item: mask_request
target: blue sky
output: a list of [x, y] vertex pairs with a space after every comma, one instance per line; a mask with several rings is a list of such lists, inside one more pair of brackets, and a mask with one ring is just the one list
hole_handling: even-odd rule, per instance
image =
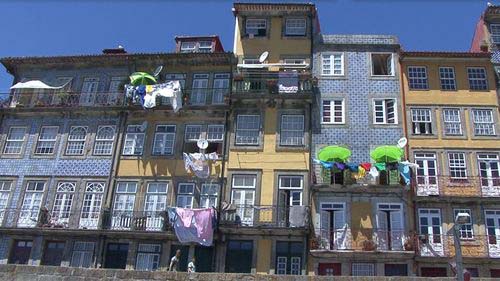
[[[0, 57], [13, 56], [37, 56], [100, 53], [102, 49], [122, 45], [130, 52], [166, 52], [174, 50], [174, 35], [195, 35], [216, 34], [220, 35], [226, 50], [231, 51], [232, 47], [234, 21], [231, 9], [233, 1], [221, 0], [140, 0], [112, 1], [62, 0], [42, 1], [29, 0], [19, 1], [0, 0]], [[465, 51], [469, 48], [476, 23], [487, 2], [480, 0], [319, 0], [314, 2], [318, 8], [323, 34], [393, 34], [398, 36], [405, 50], [442, 50]], [[7, 92], [13, 78], [0, 65], [0, 92]]]

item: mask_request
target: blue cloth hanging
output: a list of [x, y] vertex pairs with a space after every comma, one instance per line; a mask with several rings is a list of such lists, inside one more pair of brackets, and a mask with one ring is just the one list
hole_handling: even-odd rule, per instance
[[408, 185], [410, 182], [410, 169], [408, 165], [399, 163], [398, 168], [399, 172], [405, 183], [405, 185]]
[[360, 165], [352, 163], [347, 163], [346, 165], [349, 170], [353, 172], [358, 172], [358, 166]]

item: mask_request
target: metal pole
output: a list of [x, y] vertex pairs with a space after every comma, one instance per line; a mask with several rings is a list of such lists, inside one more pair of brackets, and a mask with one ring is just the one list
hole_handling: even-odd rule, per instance
[[457, 281], [464, 281], [463, 267], [462, 256], [460, 241], [459, 233], [460, 225], [456, 223], [455, 223], [453, 227], [455, 253], [456, 271]]

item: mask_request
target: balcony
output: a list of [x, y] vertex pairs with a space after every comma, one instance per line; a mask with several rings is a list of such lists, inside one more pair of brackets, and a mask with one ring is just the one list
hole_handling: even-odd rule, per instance
[[144, 231], [165, 231], [171, 227], [168, 223], [168, 215], [166, 211], [157, 212], [153, 211], [113, 211], [110, 222], [106, 217], [105, 219], [108, 223], [105, 224], [105, 227], [114, 230], [121, 230]]
[[[455, 256], [454, 237], [450, 234], [442, 234], [438, 235], [426, 234], [421, 234], [416, 238], [418, 247], [417, 255], [421, 257], [444, 257], [449, 258]], [[460, 240], [462, 253], [463, 257], [480, 258], [500, 258], [500, 236], [496, 235], [475, 235], [471, 238], [463, 239]]]
[[221, 211], [220, 224], [225, 226], [246, 227], [260, 227], [283, 228], [307, 228], [309, 225], [309, 206], [289, 206], [285, 207], [266, 205], [231, 205]]
[[313, 81], [310, 74], [301, 74], [291, 77], [285, 77], [280, 76], [279, 72], [266, 72], [264, 73], [255, 73], [235, 74], [233, 85], [233, 95], [239, 98], [243, 97], [258, 98], [267, 95], [276, 96], [280, 95], [287, 98], [310, 98], [313, 91]]
[[311, 241], [311, 251], [349, 251], [372, 252], [414, 252], [416, 248], [409, 237], [412, 235], [404, 230], [370, 229], [358, 229], [352, 234], [353, 230], [346, 227], [341, 229], [315, 229], [315, 236]]
[[445, 196], [468, 197], [500, 197], [500, 177], [474, 177], [456, 178], [448, 176], [417, 176], [416, 179], [417, 182], [416, 187], [417, 196]]
[[0, 95], [0, 108], [64, 108], [87, 107], [120, 107], [124, 105], [124, 97], [123, 93], [111, 93], [103, 92], [95, 93], [61, 92], [49, 92], [43, 93], [32, 91], [22, 91], [24, 92], [5, 93]]

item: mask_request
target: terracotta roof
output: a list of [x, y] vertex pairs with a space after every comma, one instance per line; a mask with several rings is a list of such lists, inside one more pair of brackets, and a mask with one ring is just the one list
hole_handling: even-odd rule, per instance
[[460, 58], [490, 58], [491, 54], [487, 52], [464, 52], [444, 51], [405, 51], [401, 52], [401, 57], [439, 57]]

